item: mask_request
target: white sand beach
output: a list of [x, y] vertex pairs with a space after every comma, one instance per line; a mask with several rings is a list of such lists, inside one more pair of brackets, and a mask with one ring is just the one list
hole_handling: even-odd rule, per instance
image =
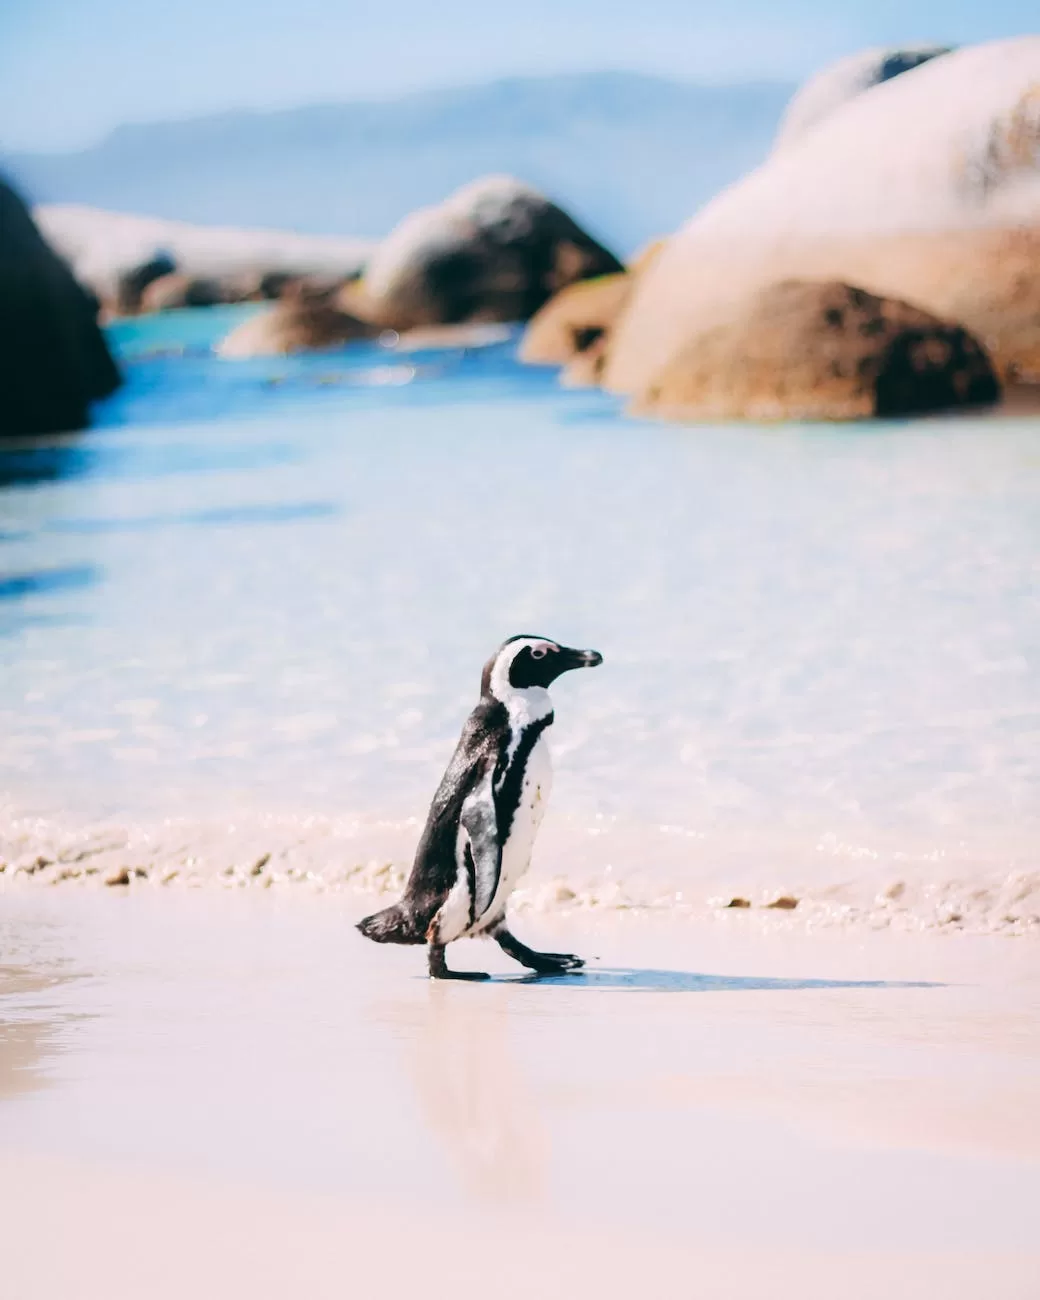
[[524, 937], [586, 954], [587, 974], [530, 983], [490, 945], [459, 945], [458, 965], [487, 965], [497, 977], [488, 985], [437, 985], [424, 980], [421, 949], [376, 949], [350, 928], [363, 900], [310, 894], [51, 890], [30, 885], [5, 891], [0, 931], [0, 1198], [6, 1294], [29, 1300], [387, 1295], [624, 1296], [655, 1293], [720, 1297], [1035, 1297], [1040, 1255], [1035, 1225], [1040, 1193], [1040, 951], [1029, 939], [770, 933], [745, 912], [702, 923], [645, 917], [523, 918]]

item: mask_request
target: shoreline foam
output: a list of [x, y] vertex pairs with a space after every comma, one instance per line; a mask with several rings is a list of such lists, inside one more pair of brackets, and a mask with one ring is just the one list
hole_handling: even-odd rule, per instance
[[[800, 870], [789, 863], [771, 869], [721, 865], [693, 876], [676, 871], [681, 849], [668, 869], [648, 871], [617, 869], [609, 862], [560, 872], [546, 864], [567, 859], [566, 837], [557, 825], [536, 853], [534, 868], [512, 897], [515, 911], [541, 914], [632, 913], [696, 919], [736, 917], [756, 928], [891, 930], [1040, 938], [1040, 870], [1011, 864], [965, 871], [937, 854], [884, 856], [826, 835], [816, 845], [816, 858]], [[69, 824], [0, 808], [0, 893], [23, 885], [167, 889], [287, 889], [389, 897], [402, 890], [419, 830], [418, 821], [243, 813], [207, 820], [174, 819], [129, 825], [115, 821]]]

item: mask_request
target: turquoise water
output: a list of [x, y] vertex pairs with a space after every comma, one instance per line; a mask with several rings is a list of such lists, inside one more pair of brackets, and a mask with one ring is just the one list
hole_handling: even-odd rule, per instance
[[535, 631], [604, 652], [605, 667], [557, 686], [557, 782], [538, 860], [544, 875], [612, 876], [631, 897], [785, 885], [810, 892], [869, 896], [895, 878], [926, 892], [984, 880], [990, 902], [1007, 878], [1040, 879], [1040, 421], [967, 419], [838, 427], [670, 427], [634, 422], [606, 395], [559, 390], [552, 373], [518, 366], [513, 344], [402, 355], [371, 343], [309, 358], [225, 363], [208, 350], [236, 317], [233, 311], [172, 313], [119, 327], [128, 381], [83, 436], [0, 448], [0, 776], [13, 807], [67, 820], [283, 815], [299, 827], [316, 818], [355, 818], [359, 850], [405, 855], [493, 646], [515, 631]]

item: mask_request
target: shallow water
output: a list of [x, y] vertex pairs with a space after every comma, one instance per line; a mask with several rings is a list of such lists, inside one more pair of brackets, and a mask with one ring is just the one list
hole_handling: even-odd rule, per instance
[[567, 878], [538, 897], [683, 904], [732, 890], [759, 902], [780, 888], [873, 918], [1023, 928], [1040, 909], [1040, 420], [970, 419], [832, 427], [671, 428], [628, 420], [610, 397], [559, 390], [551, 373], [517, 366], [511, 345], [399, 355], [373, 344], [306, 359], [220, 362], [206, 348], [231, 317], [186, 311], [119, 328], [129, 381], [82, 437], [0, 447], [0, 782], [9, 793], [8, 860], [100, 820], [139, 832], [165, 862], [241, 865], [257, 847], [324, 877], [373, 857], [405, 863], [421, 817], [477, 688], [481, 662], [505, 635], [531, 630], [604, 652], [604, 667], [560, 682], [555, 691], [557, 780], [533, 879]]

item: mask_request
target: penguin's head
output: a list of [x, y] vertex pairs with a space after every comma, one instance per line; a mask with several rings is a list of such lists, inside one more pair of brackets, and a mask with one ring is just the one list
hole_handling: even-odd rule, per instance
[[543, 637], [528, 635], [517, 635], [504, 642], [484, 667], [482, 679], [482, 693], [502, 699], [514, 691], [536, 687], [547, 688], [562, 674], [573, 669], [598, 666], [602, 661], [602, 655], [598, 651], [573, 649]]

